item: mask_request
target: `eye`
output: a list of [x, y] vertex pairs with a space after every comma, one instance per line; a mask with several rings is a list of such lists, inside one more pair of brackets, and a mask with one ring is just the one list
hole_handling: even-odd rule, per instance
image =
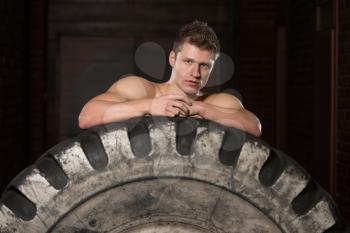
[[201, 68], [203, 68], [205, 70], [209, 70], [210, 68], [211, 67], [207, 64], [201, 64]]
[[192, 64], [194, 62], [191, 60], [185, 60], [185, 63], [188, 64]]

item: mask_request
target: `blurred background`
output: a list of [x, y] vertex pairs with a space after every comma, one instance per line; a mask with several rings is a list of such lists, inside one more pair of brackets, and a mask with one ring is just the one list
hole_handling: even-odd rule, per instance
[[[241, 95], [244, 106], [260, 118], [263, 128], [262, 138], [272, 146], [288, 154], [302, 165], [335, 199], [348, 222], [350, 218], [350, 0], [208, 0], [81, 0], [0, 0], [0, 146], [0, 190], [4, 189], [13, 177], [51, 147], [63, 140], [83, 132], [78, 127], [78, 114], [86, 101], [105, 90], [122, 75], [129, 73], [145, 76], [154, 81], [165, 81], [169, 76], [169, 66], [167, 60], [175, 34], [180, 25], [191, 22], [196, 19], [208, 22], [218, 34], [224, 55], [233, 61], [235, 73], [215, 87], [213, 91], [233, 89]], [[136, 63], [135, 54], [144, 42], [153, 42], [162, 49], [154, 59], [161, 65], [155, 77], [141, 69]]]

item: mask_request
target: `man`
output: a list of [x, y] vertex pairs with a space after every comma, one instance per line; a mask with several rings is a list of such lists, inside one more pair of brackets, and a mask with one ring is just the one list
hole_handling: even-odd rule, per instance
[[174, 42], [173, 50], [169, 54], [169, 62], [172, 68], [172, 72], [169, 81], [162, 83], [153, 83], [141, 77], [133, 76], [128, 76], [117, 81], [104, 93], [93, 98], [85, 105], [80, 114], [79, 119], [79, 126], [83, 129], [91, 127], [96, 125], [125, 120], [133, 117], [149, 115], [159, 115], [172, 117], [177, 116], [202, 118], [214, 121], [226, 126], [238, 128], [256, 136], [261, 136], [261, 125], [257, 117], [252, 113], [244, 108], [239, 100], [233, 96], [225, 93], [205, 94], [200, 91], [206, 84], [215, 62], [219, 55], [220, 46], [219, 41], [213, 29], [203, 22], [195, 21], [193, 23], [185, 25], [181, 27]]

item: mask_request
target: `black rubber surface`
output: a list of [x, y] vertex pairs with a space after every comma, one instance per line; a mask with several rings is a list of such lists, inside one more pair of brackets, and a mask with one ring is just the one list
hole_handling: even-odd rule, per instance
[[286, 162], [282, 155], [280, 154], [275, 150], [271, 150], [269, 158], [268, 158], [259, 174], [259, 178], [263, 185], [270, 186], [274, 184], [280, 176], [285, 169], [286, 167]]
[[88, 134], [84, 134], [79, 137], [79, 140], [86, 155], [88, 160], [94, 169], [103, 169], [108, 163], [108, 158], [106, 154], [100, 139], [96, 134], [90, 133]]
[[193, 152], [194, 141], [196, 137], [196, 133], [198, 125], [198, 122], [193, 119], [189, 118], [185, 118], [178, 120], [176, 123], [176, 149], [181, 155], [186, 156], [191, 155]]
[[224, 138], [222, 144], [219, 154], [219, 160], [224, 164], [230, 166], [235, 166], [240, 154], [241, 150], [246, 138], [246, 133], [240, 130], [231, 128], [233, 129], [226, 129], [225, 132]]
[[16, 190], [12, 188], [6, 191], [2, 197], [2, 202], [11, 210], [12, 210], [15, 215], [20, 218], [26, 221], [33, 219], [36, 214], [36, 209], [35, 205], [22, 194], [17, 190]]
[[128, 135], [130, 142], [132, 150], [136, 157], [142, 158], [143, 157], [147, 157], [151, 151], [151, 143], [148, 126], [147, 122], [140, 122], [136, 125], [134, 121], [130, 121], [127, 125], [128, 129]]
[[36, 165], [40, 171], [52, 186], [56, 189], [63, 189], [66, 185], [68, 181], [67, 177], [61, 168], [53, 158], [49, 155], [39, 159], [36, 163]]

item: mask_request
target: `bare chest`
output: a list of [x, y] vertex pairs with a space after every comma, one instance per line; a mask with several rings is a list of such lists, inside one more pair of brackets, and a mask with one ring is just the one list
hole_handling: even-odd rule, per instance
[[[169, 90], [165, 84], [153, 84], [154, 88], [154, 97], [159, 97], [163, 95], [170, 94], [175, 94], [170, 91]], [[207, 93], [202, 93], [196, 97], [195, 100], [197, 101], [208, 102], [208, 104], [211, 100], [211, 95]]]

